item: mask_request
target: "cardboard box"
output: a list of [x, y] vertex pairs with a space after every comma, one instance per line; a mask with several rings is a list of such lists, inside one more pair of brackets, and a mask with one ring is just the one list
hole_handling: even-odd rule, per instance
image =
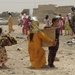
[[[52, 27], [50, 28], [46, 28], [41, 30], [48, 36], [48, 37], [54, 40], [55, 40], [55, 33], [56, 27]], [[46, 41], [42, 40], [42, 47], [46, 47], [53, 46], [53, 44]]]

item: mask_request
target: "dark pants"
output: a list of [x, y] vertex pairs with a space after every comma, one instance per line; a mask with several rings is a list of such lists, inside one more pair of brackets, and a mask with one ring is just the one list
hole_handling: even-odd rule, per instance
[[55, 65], [53, 64], [54, 62], [55, 57], [59, 46], [59, 42], [56, 46], [49, 47], [49, 51], [48, 58], [48, 65], [52, 67], [53, 66]]
[[70, 26], [71, 28], [74, 34], [75, 34], [75, 26], [71, 25]]

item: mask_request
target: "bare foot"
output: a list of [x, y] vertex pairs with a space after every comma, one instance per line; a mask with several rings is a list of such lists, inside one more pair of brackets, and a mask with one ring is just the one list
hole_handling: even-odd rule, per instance
[[59, 58], [57, 57], [55, 57], [55, 61], [59, 61]]

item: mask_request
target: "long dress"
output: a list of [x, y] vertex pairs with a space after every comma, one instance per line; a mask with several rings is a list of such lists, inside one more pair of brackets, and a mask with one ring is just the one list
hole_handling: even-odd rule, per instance
[[25, 17], [23, 20], [23, 24], [22, 33], [26, 35], [28, 34], [29, 28], [28, 21]]
[[9, 32], [14, 31], [13, 26], [12, 20], [12, 16], [9, 16], [8, 21], [8, 25], [9, 29], [8, 27], [9, 31]]
[[53, 40], [49, 38], [42, 32], [36, 32], [38, 33], [34, 33], [33, 41], [30, 42], [29, 35], [28, 36], [28, 50], [30, 58], [31, 66], [31, 67], [35, 68], [39, 68], [43, 67], [46, 63], [46, 60], [45, 51], [42, 47], [41, 45], [41, 41], [42, 39], [46, 41], [51, 42]]
[[67, 34], [67, 30], [69, 35], [70, 33], [70, 27], [69, 22], [65, 22], [65, 36]]
[[[5, 63], [7, 60], [8, 59], [7, 54], [5, 47], [6, 46], [1, 46], [1, 44], [4, 42], [0, 42], [0, 59], [0, 64]], [[2, 40], [1, 34], [0, 36], [0, 41]]]

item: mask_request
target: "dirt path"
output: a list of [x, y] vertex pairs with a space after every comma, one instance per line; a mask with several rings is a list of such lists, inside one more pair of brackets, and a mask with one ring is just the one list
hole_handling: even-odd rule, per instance
[[[75, 62], [75, 58], [74, 60], [75, 56], [75, 45], [71, 46], [69, 46], [64, 42], [68, 39], [72, 37], [70, 36], [60, 36], [60, 45], [59, 50], [57, 54], [57, 57], [61, 60], [59, 61], [55, 61], [55, 63], [54, 63], [57, 68], [53, 69], [49, 68], [37, 69], [31, 69], [29, 68], [30, 64], [29, 57], [27, 49], [28, 45], [27, 46], [26, 36], [22, 35], [21, 31], [21, 27], [20, 27], [16, 25], [15, 27], [14, 25], [15, 32], [12, 32], [12, 34], [14, 37], [19, 36], [25, 37], [22, 39], [17, 39], [18, 43], [17, 45], [10, 46], [6, 47], [9, 59], [8, 60], [6, 63], [6, 65], [10, 68], [8, 69], [0, 69], [0, 75], [74, 75], [75, 73], [75, 64], [74, 66]], [[8, 28], [7, 26], [2, 26], [2, 27], [4, 30], [5, 33], [7, 31], [8, 33]], [[47, 47], [44, 48], [46, 52], [46, 58], [48, 55], [48, 51]], [[22, 50], [18, 50], [18, 46], [19, 48]], [[39, 27], [43, 27], [42, 25]]]

